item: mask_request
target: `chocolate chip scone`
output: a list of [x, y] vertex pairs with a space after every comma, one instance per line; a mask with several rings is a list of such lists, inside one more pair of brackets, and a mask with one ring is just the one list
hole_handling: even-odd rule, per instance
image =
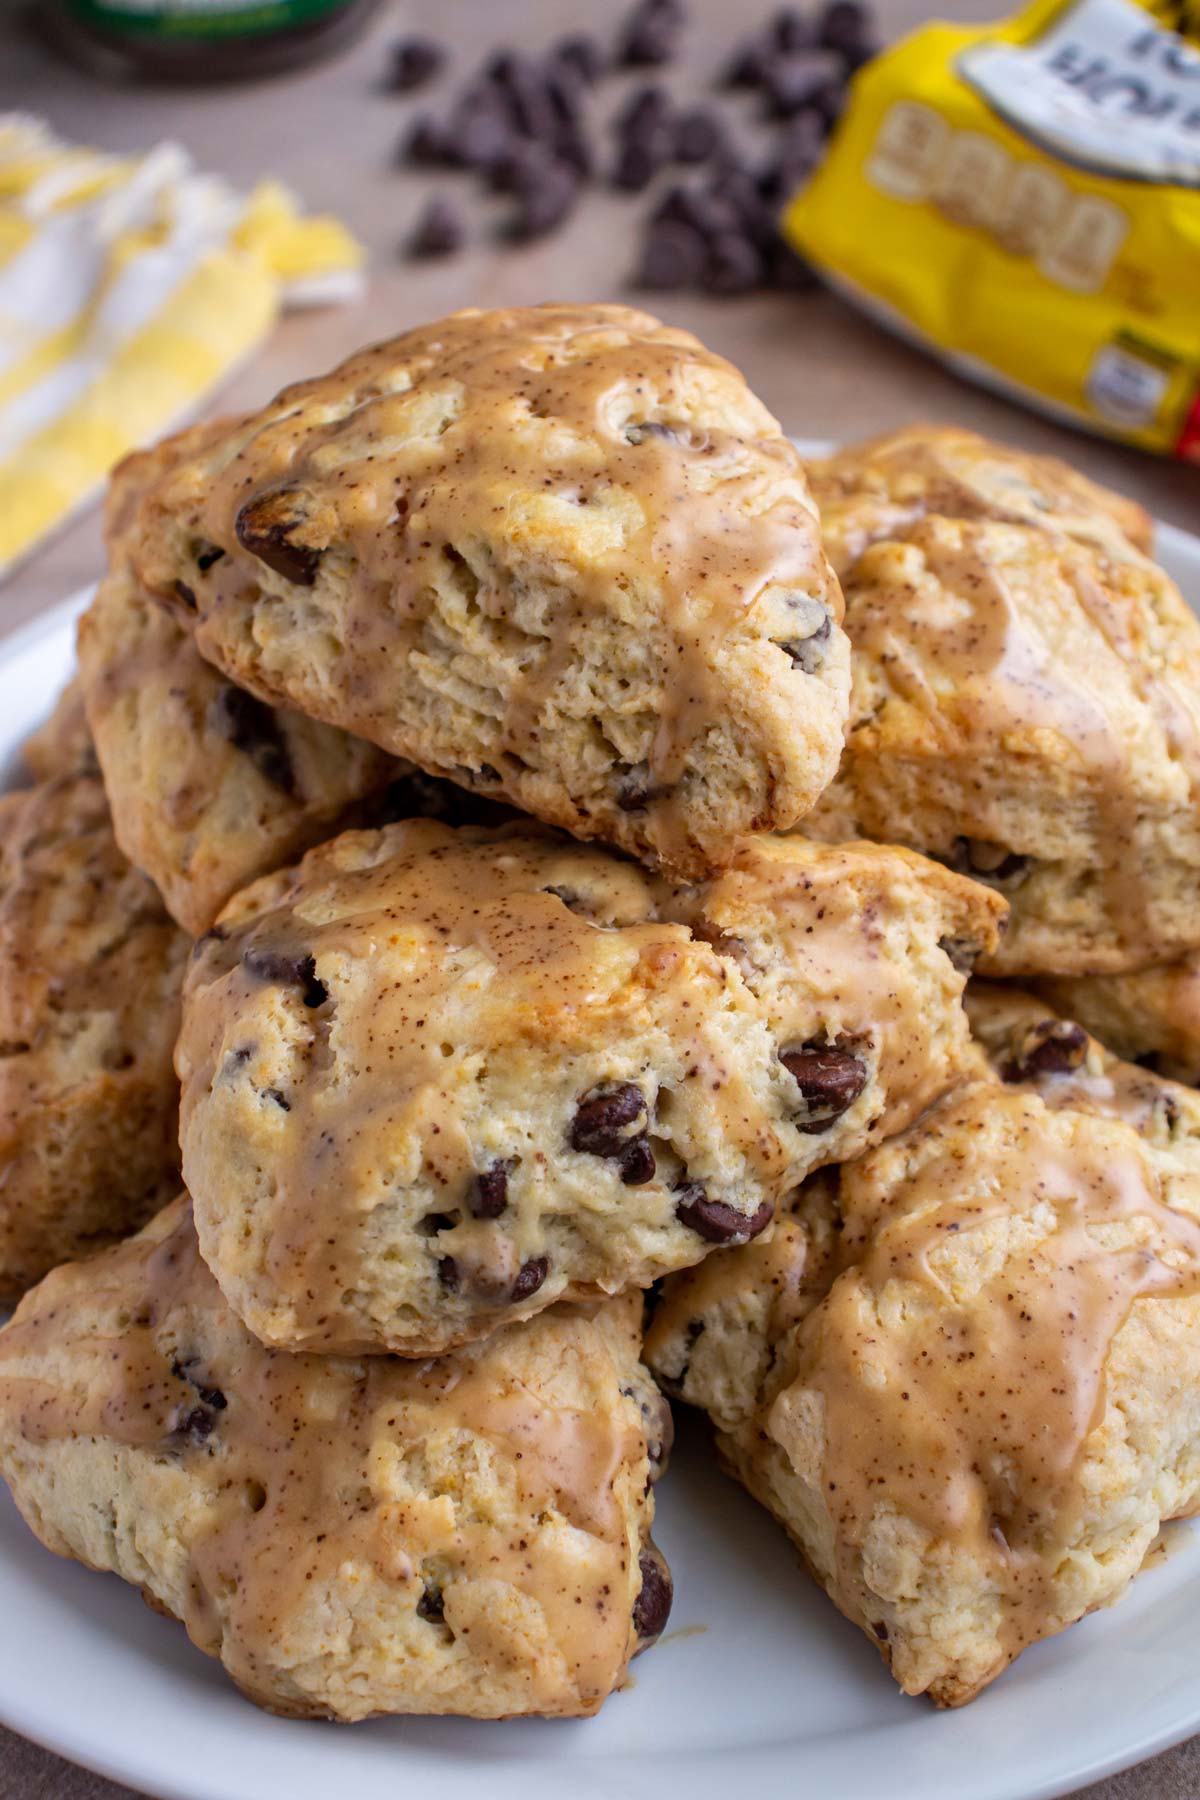
[[1200, 1507], [1200, 1097], [1116, 1060], [1028, 996], [980, 994], [971, 1004], [992, 1062], [905, 1132], [798, 1195], [769, 1289], [768, 1246], [726, 1253], [692, 1281], [673, 1279], [647, 1340], [646, 1358], [679, 1392], [713, 1412], [722, 1458], [792, 1535], [817, 1579], [878, 1647], [902, 1688], [953, 1706], [969, 1700], [1025, 1647], [1120, 1596], [1164, 1521]]
[[1175, 958], [1200, 944], [1200, 911], [1193, 902], [1200, 873], [1200, 626], [1167, 576], [1132, 547], [1103, 549], [1061, 531], [1014, 522], [928, 515], [865, 548], [845, 573], [846, 623], [855, 649], [850, 724], [840, 775], [799, 829], [834, 842], [854, 834], [910, 845], [994, 884], [1012, 904], [1010, 928], [988, 968], [1002, 974], [1072, 974], [1122, 971]]
[[986, 519], [1043, 527], [1121, 557], [1129, 544], [1149, 555], [1153, 546], [1153, 522], [1140, 505], [1095, 483], [1056, 458], [1019, 451], [957, 427], [919, 423], [808, 463], [809, 478], [821, 513], [826, 550], [839, 577], [847, 575], [870, 542], [891, 538], [930, 514], [969, 520]]
[[653, 1388], [639, 1362], [640, 1296], [591, 1308], [562, 1308], [437, 1362], [292, 1356], [263, 1349], [234, 1318], [200, 1257], [185, 1195], [124, 1246], [54, 1272], [20, 1307], [0, 1336], [0, 1467], [29, 1526], [52, 1551], [118, 1574], [183, 1623], [196, 1646], [217, 1658], [248, 1698], [276, 1713], [353, 1721], [376, 1714], [591, 1715], [622, 1680], [630, 1657], [661, 1631], [671, 1604], [670, 1574], [650, 1541], [652, 1467], [639, 1397]]
[[298, 385], [154, 484], [129, 533], [139, 579], [188, 617], [201, 653], [269, 705], [289, 705], [585, 838], [599, 838], [690, 875], [726, 865], [743, 833], [788, 827], [809, 808], [838, 766], [849, 681], [841, 603], [798, 454], [734, 369], [688, 335], [625, 307], [579, 305], [458, 314], [363, 351], [328, 376]]
[[114, 842], [101, 780], [86, 775], [67, 776], [0, 798], [0, 1298], [11, 1299], [61, 1261], [102, 1246], [140, 1225], [178, 1186], [177, 1087], [171, 1064], [188, 942], [168, 918], [151, 883], [127, 863]]
[[845, 1157], [907, 1122], [957, 1078], [972, 1048], [960, 1002], [964, 965], [996, 940], [1002, 906], [990, 892], [902, 851], [775, 840], [745, 846], [734, 869], [702, 886], [681, 889], [609, 853], [529, 825], [493, 832], [416, 822], [342, 836], [238, 896], [194, 955], [176, 1061], [183, 1083], [181, 1138], [202, 1250], [233, 1307], [263, 1342], [292, 1348], [436, 1354], [552, 1303], [635, 1287], [767, 1228], [775, 1200], [818, 1164]]
[[1176, 961], [1125, 974], [1041, 979], [1036, 988], [1058, 1010], [1075, 1019], [1121, 1057], [1142, 1063], [1171, 1079], [1200, 1086], [1200, 955], [1193, 954]]
[[49, 780], [57, 776], [96, 771], [97, 760], [84, 706], [81, 682], [76, 675], [62, 691], [50, 715], [41, 726], [27, 736], [21, 747], [22, 758], [31, 776], [37, 782]]
[[188, 632], [141, 588], [127, 561], [127, 526], [143, 492], [191, 450], [210, 444], [219, 428], [209, 424], [124, 461], [113, 474], [109, 499], [110, 571], [79, 624], [78, 645], [84, 696], [111, 806], [116, 839], [129, 859], [153, 879], [173, 917], [193, 936], [205, 930], [230, 896], [249, 881], [300, 854], [335, 829], [351, 805], [379, 791], [410, 769], [368, 743], [286, 709], [273, 709], [227, 680], [200, 656]]

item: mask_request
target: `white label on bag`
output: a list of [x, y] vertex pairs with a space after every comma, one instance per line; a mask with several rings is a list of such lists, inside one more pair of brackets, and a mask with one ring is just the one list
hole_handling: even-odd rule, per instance
[[1129, 0], [1078, 0], [1058, 15], [1041, 37], [1025, 45], [985, 42], [964, 52], [957, 63], [962, 76], [1008, 124], [1036, 143], [1081, 167], [1113, 176], [1200, 186], [1200, 53]]

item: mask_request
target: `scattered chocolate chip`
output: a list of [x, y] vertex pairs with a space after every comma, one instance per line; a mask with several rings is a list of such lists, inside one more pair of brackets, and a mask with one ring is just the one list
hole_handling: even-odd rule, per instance
[[613, 119], [613, 128], [618, 138], [635, 135], [653, 126], [664, 124], [668, 118], [671, 110], [669, 97], [665, 89], [656, 85], [643, 85], [632, 93]]
[[824, 49], [810, 49], [775, 58], [767, 68], [763, 84], [767, 105], [774, 118], [786, 119], [812, 103], [820, 103], [820, 98], [829, 87], [838, 83], [842, 72], [841, 60], [832, 52]]
[[432, 119], [426, 116], [419, 116], [414, 122], [401, 144], [401, 160], [416, 167], [441, 167], [450, 166], [454, 160], [450, 152], [445, 135]]
[[831, 0], [822, 10], [817, 23], [817, 39], [823, 45], [845, 52], [872, 54], [874, 50], [873, 27], [868, 9], [858, 0]]
[[196, 610], [198, 603], [194, 590], [180, 579], [176, 579], [173, 584], [173, 590], [177, 599], [190, 610]]
[[832, 617], [828, 613], [823, 621], [814, 632], [804, 639], [786, 641], [780, 646], [788, 655], [794, 664], [810, 675], [817, 673], [824, 664], [832, 628]]
[[616, 804], [622, 811], [629, 812], [641, 810], [657, 797], [659, 791], [652, 784], [649, 766], [644, 763], [629, 766], [618, 780], [614, 796]]
[[645, 189], [669, 160], [671, 149], [670, 138], [665, 130], [656, 130], [628, 138], [619, 148], [611, 173], [611, 182], [614, 187], [625, 192], [638, 192]]
[[408, 254], [418, 258], [431, 258], [455, 253], [462, 247], [465, 235], [463, 224], [459, 214], [444, 198], [434, 197], [427, 202], [407, 243]]
[[295, 540], [308, 522], [300, 490], [282, 488], [263, 493], [247, 501], [238, 512], [235, 523], [235, 533], [243, 548], [285, 579], [301, 586], [313, 586], [322, 553], [319, 548]]
[[194, 1388], [203, 1404], [215, 1412], [224, 1411], [227, 1406], [227, 1398], [223, 1391], [214, 1386], [206, 1385], [191, 1372], [199, 1359], [194, 1355], [186, 1358], [174, 1360], [171, 1365], [171, 1373], [178, 1379], [185, 1381]]
[[460, 1285], [460, 1277], [458, 1268], [454, 1259], [449, 1256], [442, 1256], [437, 1263], [437, 1272], [440, 1283], [448, 1292], [457, 1292]]
[[646, 1101], [641, 1089], [635, 1083], [623, 1082], [590, 1092], [582, 1098], [571, 1125], [569, 1136], [571, 1147], [577, 1151], [608, 1158], [621, 1155], [634, 1133], [629, 1128], [642, 1123], [647, 1117]]
[[444, 1623], [444, 1605], [442, 1590], [431, 1582], [426, 1582], [416, 1608], [418, 1616], [427, 1622]]
[[796, 1082], [806, 1105], [806, 1114], [797, 1123], [803, 1132], [812, 1134], [824, 1131], [849, 1108], [862, 1092], [867, 1082], [867, 1070], [863, 1061], [850, 1050], [837, 1044], [812, 1042], [780, 1054], [780, 1060]]
[[758, 87], [764, 78], [773, 48], [768, 39], [757, 35], [746, 40], [735, 49], [720, 78], [719, 85], [727, 89], [753, 89]]
[[507, 1205], [508, 1175], [514, 1165], [509, 1160], [499, 1160], [477, 1176], [468, 1193], [466, 1207], [471, 1216], [480, 1219], [496, 1219], [503, 1213]]
[[763, 259], [755, 245], [746, 237], [730, 232], [721, 235], [711, 247], [701, 284], [705, 291], [719, 297], [735, 297], [751, 292], [762, 284], [764, 269]]
[[521, 1267], [511, 1290], [511, 1301], [519, 1302], [533, 1295], [544, 1283], [549, 1267], [549, 1259], [546, 1255], [527, 1260]]
[[585, 83], [593, 84], [606, 72], [607, 58], [595, 38], [581, 34], [562, 39], [552, 48], [551, 55], [554, 62], [572, 68]]
[[634, 1605], [632, 1618], [634, 1629], [644, 1646], [660, 1636], [669, 1618], [673, 1599], [673, 1583], [665, 1561], [654, 1545], [650, 1544], [640, 1552], [639, 1564], [642, 1580], [640, 1591]]
[[683, 21], [681, 9], [667, 0], [639, 0], [627, 16], [619, 41], [617, 61], [624, 67], [658, 66], [669, 62], [676, 52], [680, 27]]
[[226, 552], [223, 548], [211, 545], [196, 553], [195, 559], [197, 567], [202, 573], [206, 573], [225, 556]]
[[393, 46], [386, 82], [387, 89], [396, 93], [410, 93], [431, 80], [444, 66], [447, 54], [440, 45], [428, 39], [413, 37], [401, 40]]
[[726, 1203], [711, 1199], [699, 1183], [690, 1183], [679, 1189], [676, 1204], [676, 1217], [708, 1242], [725, 1245], [748, 1241], [761, 1233], [771, 1221], [773, 1210], [771, 1204], [764, 1201], [750, 1218]]
[[872, 1623], [872, 1630], [877, 1639], [886, 1642], [889, 1637], [889, 1632], [887, 1624], [882, 1621], [877, 1621]]
[[774, 16], [769, 29], [769, 39], [776, 49], [786, 55], [791, 55], [811, 47], [817, 40], [817, 32], [813, 25], [794, 9], [784, 8]]
[[295, 955], [251, 944], [243, 952], [242, 963], [248, 974], [255, 979], [271, 984], [301, 987], [304, 1005], [314, 1009], [323, 1004], [328, 997], [327, 987], [316, 977], [315, 961], [312, 955]]
[[938, 947], [948, 958], [955, 970], [970, 975], [983, 949], [978, 940], [951, 936], [939, 938]]
[[627, 1142], [618, 1154], [621, 1181], [624, 1185], [632, 1187], [644, 1185], [654, 1178], [656, 1171], [656, 1161], [648, 1140], [644, 1137], [638, 1137]]
[[720, 123], [710, 111], [698, 108], [684, 112], [674, 121], [672, 147], [674, 160], [682, 164], [693, 165], [709, 161], [724, 144], [725, 135]]
[[281, 731], [277, 713], [253, 695], [228, 683], [223, 683], [208, 708], [207, 723], [214, 733], [247, 757], [262, 776], [283, 793], [290, 795], [296, 792], [296, 776], [287, 743]]
[[549, 160], [543, 163], [537, 177], [519, 194], [519, 205], [505, 227], [505, 234], [515, 242], [524, 242], [545, 235], [556, 228], [572, 209], [578, 194], [579, 179], [575, 170], [563, 161]]
[[211, 1435], [217, 1424], [216, 1410], [204, 1405], [192, 1408], [176, 1417], [172, 1429], [174, 1437], [185, 1438], [197, 1444], [204, 1443]]
[[1007, 1082], [1035, 1079], [1043, 1075], [1069, 1072], [1081, 1067], [1086, 1057], [1089, 1037], [1082, 1027], [1072, 1021], [1048, 1018], [1028, 1030], [1014, 1055], [1001, 1069], [1002, 1078]]
[[282, 1091], [276, 1088], [267, 1088], [264, 1095], [283, 1111], [290, 1112], [290, 1102]]

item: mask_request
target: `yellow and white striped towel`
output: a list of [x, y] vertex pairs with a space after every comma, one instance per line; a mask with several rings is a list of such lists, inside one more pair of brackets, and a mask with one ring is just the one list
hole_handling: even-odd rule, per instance
[[0, 114], [0, 580], [48, 532], [94, 495], [116, 459], [185, 420], [217, 383], [264, 338], [282, 306], [349, 298], [361, 288], [363, 253], [354, 238], [333, 218], [302, 218], [285, 188], [264, 182], [247, 197], [197, 170], [180, 147], [164, 143], [140, 158], [122, 159], [65, 144], [36, 119]]

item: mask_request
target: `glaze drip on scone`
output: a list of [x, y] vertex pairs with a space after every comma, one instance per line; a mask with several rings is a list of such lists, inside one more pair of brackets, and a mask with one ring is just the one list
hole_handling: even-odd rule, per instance
[[[766, 1431], [786, 1443], [794, 1408], [820, 1408], [824, 1440], [823, 1485], [838, 1552], [838, 1587], [870, 1609], [859, 1566], [881, 1500], [954, 1555], [965, 1552], [997, 1598], [997, 1642], [1007, 1660], [1052, 1628], [1059, 1555], [1069, 1556], [1088, 1499], [1081, 1475], [1088, 1440], [1105, 1415], [1105, 1370], [1111, 1346], [1136, 1301], [1196, 1295], [1200, 1288], [1200, 1221], [1168, 1206], [1136, 1139], [1069, 1123], [1048, 1130], [1041, 1099], [984, 1085], [944, 1109], [937, 1128], [946, 1141], [961, 1132], [960, 1148], [917, 1159], [900, 1187], [873, 1181], [871, 1160], [845, 1174], [841, 1195], [846, 1227], [842, 1253], [850, 1265], [802, 1331], [788, 1387], [766, 1414]], [[1027, 1217], [1028, 1240], [1002, 1261], [984, 1243], [1006, 1220]], [[996, 1131], [1000, 1142], [975, 1155], [984, 1120]], [[960, 1284], [970, 1305], [956, 1306]], [[982, 1246], [972, 1263], [972, 1233]]]
[[[61, 1270], [29, 1299], [0, 1338], [0, 1454], [19, 1501], [50, 1541], [143, 1582], [251, 1697], [277, 1711], [358, 1719], [379, 1711], [580, 1714], [596, 1711], [639, 1646], [637, 1617], [652, 1509], [637, 1360], [640, 1299], [554, 1314], [439, 1362], [294, 1356], [265, 1350], [234, 1322], [198, 1252], [185, 1195], [140, 1236], [95, 1262]], [[79, 1468], [114, 1457], [124, 1477], [112, 1496], [112, 1533], [98, 1550], [87, 1515], [56, 1509], [53, 1473], [64, 1454]], [[654, 1585], [656, 1619], [669, 1607], [669, 1576]], [[157, 1517], [159, 1530], [141, 1535], [138, 1501]]]
[[960, 1075], [971, 1046], [959, 1002], [964, 977], [941, 946], [949, 937], [980, 950], [995, 943], [1003, 902], [931, 863], [877, 846], [817, 847], [798, 839], [746, 845], [726, 875], [683, 889], [610, 855], [529, 826], [489, 832], [410, 821], [375, 834], [348, 834], [239, 896], [194, 959], [177, 1062], [184, 1085], [182, 1142], [201, 1244], [231, 1303], [264, 1341], [293, 1347], [433, 1353], [565, 1298], [621, 1291], [765, 1230], [776, 1200], [816, 1165], [848, 1154], [907, 1122]]
[[[848, 682], [841, 596], [826, 560], [799, 456], [732, 368], [689, 336], [623, 307], [547, 307], [489, 314], [468, 311], [363, 352], [325, 379], [302, 384], [163, 479], [142, 504], [130, 540], [139, 576], [168, 605], [182, 579], [199, 649], [237, 682], [273, 704], [290, 704], [464, 783], [496, 790], [536, 816], [696, 875], [723, 863], [740, 833], [794, 824], [836, 769]], [[212, 545], [224, 553], [200, 569], [193, 547]]]

